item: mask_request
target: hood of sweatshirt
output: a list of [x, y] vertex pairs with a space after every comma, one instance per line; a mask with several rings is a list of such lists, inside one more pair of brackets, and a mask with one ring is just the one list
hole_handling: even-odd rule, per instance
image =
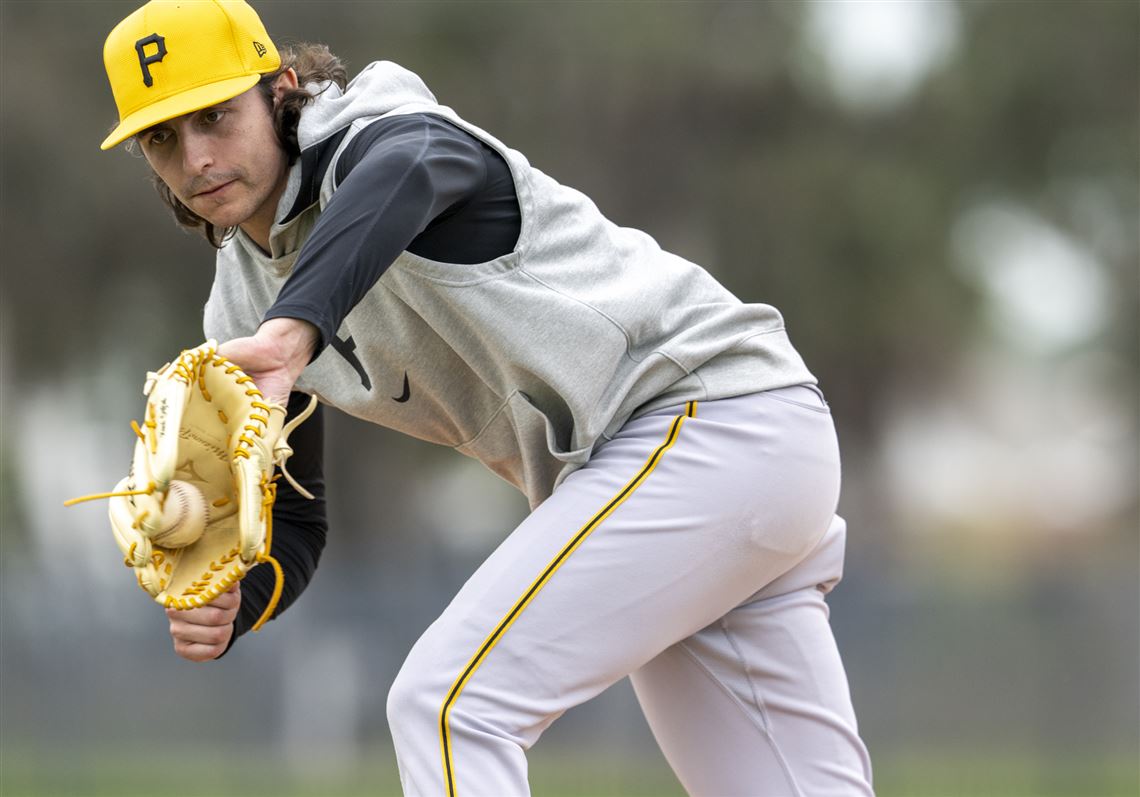
[[306, 86], [314, 96], [314, 101], [304, 108], [298, 127], [298, 140], [302, 154], [290, 169], [285, 190], [278, 204], [275, 224], [270, 231], [270, 260], [277, 261], [275, 271], [286, 271], [291, 268], [294, 254], [307, 235], [311, 222], [305, 222], [306, 211], [318, 202], [320, 184], [334, 154], [353, 122], [360, 119], [376, 117], [410, 104], [436, 104], [436, 98], [416, 74], [392, 62], [380, 61], [369, 64], [341, 90], [334, 82], [312, 83]]
[[316, 97], [315, 101], [304, 109], [298, 129], [298, 140], [302, 150], [308, 149], [345, 128], [357, 119], [381, 115], [402, 106], [417, 103], [436, 103], [436, 99], [421, 79], [414, 73], [392, 62], [380, 61], [371, 63], [349, 82], [343, 92], [333, 83], [311, 84], [307, 87]]

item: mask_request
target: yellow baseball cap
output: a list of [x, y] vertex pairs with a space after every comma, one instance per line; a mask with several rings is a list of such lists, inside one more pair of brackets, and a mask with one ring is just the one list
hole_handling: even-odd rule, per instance
[[104, 44], [104, 62], [121, 121], [100, 146], [104, 151], [154, 124], [231, 99], [256, 85], [261, 75], [278, 70], [281, 58], [255, 11], [244, 0], [152, 0], [115, 26]]

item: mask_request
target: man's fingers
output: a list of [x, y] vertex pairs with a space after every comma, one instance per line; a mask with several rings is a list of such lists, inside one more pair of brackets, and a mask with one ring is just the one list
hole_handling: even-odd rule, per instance
[[209, 645], [222, 645], [227, 644], [232, 633], [232, 625], [199, 625], [186, 622], [180, 619], [171, 619], [170, 624], [170, 633], [176, 644], [181, 643], [197, 643]]
[[213, 645], [194, 643], [183, 643], [175, 641], [174, 648], [177, 655], [189, 660], [198, 662], [211, 660], [217, 658], [225, 650], [225, 645]]
[[237, 614], [236, 610], [230, 610], [208, 606], [196, 609], [186, 610], [166, 609], [166, 616], [173, 621], [177, 620], [190, 625], [209, 626], [220, 626], [232, 623]]
[[184, 654], [180, 646], [192, 646], [187, 649], [195, 655], [205, 655], [206, 651], [191, 647], [196, 644], [222, 647], [205, 658], [213, 658], [221, 653], [233, 632], [233, 623], [237, 615], [240, 604], [240, 589], [237, 583], [207, 606], [183, 611], [168, 608], [165, 613], [170, 622], [170, 633], [175, 643], [175, 649], [178, 654], [193, 660], [202, 660]]
[[186, 610], [167, 608], [165, 613], [169, 619], [180, 618], [192, 623], [203, 625], [217, 625], [233, 621], [241, 602], [240, 587], [240, 581], [231, 586], [229, 590], [204, 607]]
[[284, 364], [279, 354], [274, 348], [266, 346], [264, 342], [252, 337], [243, 337], [230, 340], [223, 343], [218, 347], [218, 354], [230, 360], [247, 372], [279, 368]]
[[285, 404], [298, 377], [310, 360], [320, 337], [320, 331], [309, 322], [292, 318], [275, 318], [264, 322], [253, 336], [232, 339], [221, 344], [217, 352], [244, 370], [254, 381], [257, 387], [270, 402]]
[[239, 584], [235, 583], [232, 587], [207, 606], [183, 611], [167, 608], [166, 612], [170, 625], [170, 632], [176, 654], [191, 661], [205, 661], [215, 659], [225, 651], [233, 633], [233, 622], [238, 612], [241, 598]]
[[225, 651], [233, 632], [232, 624], [216, 625], [198, 625], [188, 622], [184, 619], [175, 617], [170, 620], [170, 632], [176, 654], [188, 660], [199, 662], [215, 659]]
[[224, 609], [233, 609], [239, 607], [241, 598], [240, 593], [240, 582], [235, 582], [228, 590], [209, 604], [209, 606]]

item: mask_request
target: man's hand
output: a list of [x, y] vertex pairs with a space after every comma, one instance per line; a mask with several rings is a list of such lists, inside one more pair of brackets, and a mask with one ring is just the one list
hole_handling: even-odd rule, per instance
[[219, 345], [218, 353], [236, 364], [252, 378], [267, 400], [285, 405], [297, 379], [310, 360], [319, 336], [316, 327], [303, 320], [288, 318], [275, 318], [264, 322], [253, 336], [234, 339]]
[[233, 624], [239, 610], [241, 598], [239, 581], [212, 603], [204, 607], [182, 611], [166, 608], [166, 614], [170, 621], [170, 633], [173, 640], [175, 652], [180, 656], [191, 661], [207, 661], [217, 658], [226, 650], [233, 633]]

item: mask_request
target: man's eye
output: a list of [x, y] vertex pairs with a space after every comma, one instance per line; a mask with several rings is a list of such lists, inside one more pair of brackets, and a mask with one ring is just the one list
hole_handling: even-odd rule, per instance
[[153, 131], [146, 139], [147, 146], [160, 146], [168, 140], [169, 136], [169, 131]]
[[203, 112], [203, 120], [208, 124], [214, 124], [221, 120], [225, 112], [220, 109], [211, 109]]

